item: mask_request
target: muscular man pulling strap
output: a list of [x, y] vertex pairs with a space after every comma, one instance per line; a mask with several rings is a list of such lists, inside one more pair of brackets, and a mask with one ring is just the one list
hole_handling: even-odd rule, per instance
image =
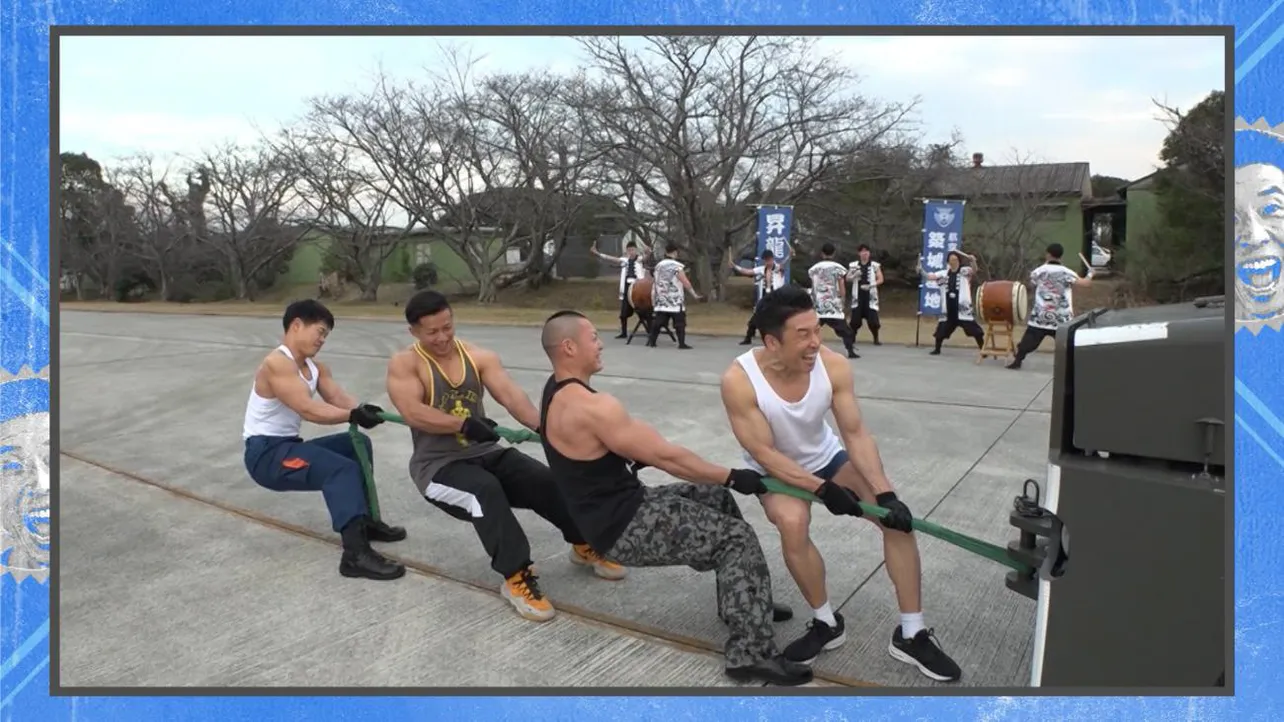
[[[755, 531], [744, 519], [729, 489], [744, 494], [761, 494], [766, 490], [760, 473], [744, 469], [730, 469], [709, 463], [687, 449], [668, 442], [651, 427], [629, 415], [619, 401], [588, 386], [592, 376], [602, 370], [600, 339], [592, 323], [578, 312], [563, 311], [547, 319], [541, 341], [554, 369], [542, 396], [541, 423], [544, 452], [574, 520], [594, 548], [627, 567], [683, 566], [716, 573], [719, 615], [731, 630], [725, 649], [728, 676], [741, 681], [757, 680], [784, 685], [799, 685], [811, 681], [811, 670], [779, 656], [770, 622], [787, 618], [792, 614], [773, 605], [770, 572]], [[652, 466], [689, 482], [647, 488], [637, 477], [637, 464]]]

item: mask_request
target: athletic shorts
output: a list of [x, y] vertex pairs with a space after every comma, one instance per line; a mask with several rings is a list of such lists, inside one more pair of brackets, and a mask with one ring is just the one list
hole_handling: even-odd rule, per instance
[[816, 476], [826, 482], [831, 481], [844, 464], [848, 463], [849, 456], [846, 450], [840, 449], [830, 460], [825, 466], [818, 470], [811, 472]]

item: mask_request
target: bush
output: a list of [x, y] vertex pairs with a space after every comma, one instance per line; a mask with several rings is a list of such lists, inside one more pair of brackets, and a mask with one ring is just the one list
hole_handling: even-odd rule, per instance
[[416, 266], [411, 273], [415, 290], [423, 290], [436, 286], [439, 280], [439, 274], [438, 269], [433, 262], [426, 262]]

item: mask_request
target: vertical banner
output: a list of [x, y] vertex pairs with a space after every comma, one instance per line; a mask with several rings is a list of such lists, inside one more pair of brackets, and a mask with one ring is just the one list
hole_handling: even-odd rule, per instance
[[790, 243], [789, 243], [792, 224], [793, 207], [787, 206], [759, 206], [758, 214], [757, 262], [761, 262], [762, 255], [765, 250], [771, 251], [785, 278], [789, 278]]
[[[924, 200], [924, 218], [921, 256], [923, 268], [928, 274], [946, 269], [946, 255], [949, 251], [958, 249], [961, 245], [965, 201]], [[943, 297], [938, 283], [923, 277], [920, 282], [920, 297], [918, 315], [939, 316], [943, 311]]]

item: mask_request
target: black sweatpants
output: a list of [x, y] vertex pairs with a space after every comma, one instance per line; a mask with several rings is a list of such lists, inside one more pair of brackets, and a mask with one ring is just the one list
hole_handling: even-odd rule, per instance
[[731, 491], [724, 487], [689, 483], [674, 483], [646, 488], [643, 503], [607, 554], [612, 560], [629, 567], [687, 566], [699, 572], [715, 571], [718, 612], [730, 629], [725, 652], [728, 667], [748, 666], [777, 655], [773, 626], [773, 595], [769, 568], [755, 530], [744, 518]]
[[471, 523], [491, 560], [492, 568], [506, 579], [532, 564], [528, 540], [512, 509], [532, 510], [560, 530], [565, 541], [571, 544], [586, 544], [585, 539], [574, 522], [547, 466], [513, 448], [502, 448], [479, 457], [452, 462], [438, 471], [426, 488], [425, 499], [454, 518]]
[[934, 333], [935, 349], [939, 351], [944, 341], [951, 337], [954, 332], [960, 329], [968, 336], [974, 339], [979, 349], [984, 345], [984, 332], [980, 325], [974, 320], [961, 320], [957, 318], [941, 317]]
[[661, 329], [665, 327], [668, 322], [672, 321], [672, 327], [676, 335], [679, 346], [686, 346], [686, 311], [670, 312], [659, 311], [655, 312], [651, 322], [648, 337], [647, 346], [655, 347]]
[[1055, 337], [1056, 333], [1056, 329], [1048, 329], [1032, 326], [1027, 326], [1016, 348], [1015, 362], [1020, 362], [1028, 355], [1036, 350], [1046, 338]]

